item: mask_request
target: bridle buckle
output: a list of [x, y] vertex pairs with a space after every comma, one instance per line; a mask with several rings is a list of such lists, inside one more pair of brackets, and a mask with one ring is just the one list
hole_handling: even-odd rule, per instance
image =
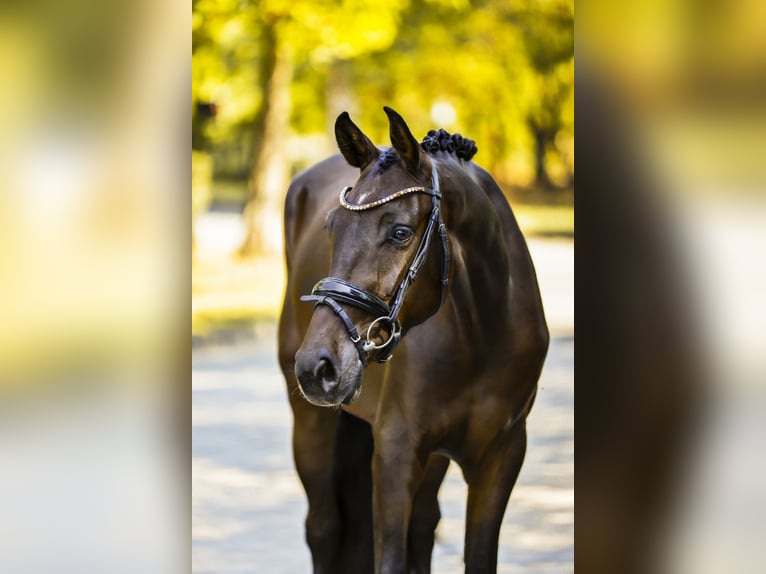
[[[363, 348], [365, 352], [369, 352], [386, 348], [394, 342], [394, 346], [401, 336], [401, 326], [398, 319], [393, 319], [388, 316], [380, 316], [370, 323], [367, 329], [366, 336], [366, 340], [363, 344]], [[372, 329], [376, 324], [386, 322], [390, 325], [390, 334], [387, 340], [378, 346], [372, 339], [371, 334]], [[391, 355], [390, 354], [385, 360], [389, 359]]]

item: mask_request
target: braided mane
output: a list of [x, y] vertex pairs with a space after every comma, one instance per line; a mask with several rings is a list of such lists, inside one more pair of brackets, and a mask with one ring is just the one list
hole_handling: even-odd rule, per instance
[[470, 161], [478, 151], [474, 141], [464, 137], [459, 133], [450, 134], [444, 129], [437, 130], [430, 130], [426, 136], [420, 144], [423, 150], [430, 154], [440, 151], [451, 153], [466, 161]]
[[[477, 147], [474, 140], [468, 138], [464, 138], [460, 133], [451, 134], [443, 129], [437, 130], [430, 130], [420, 144], [421, 148], [430, 155], [432, 155], [440, 151], [452, 154], [465, 161], [470, 161], [477, 152]], [[389, 148], [382, 152], [377, 160], [376, 171], [379, 173], [384, 171], [400, 159], [395, 149]]]

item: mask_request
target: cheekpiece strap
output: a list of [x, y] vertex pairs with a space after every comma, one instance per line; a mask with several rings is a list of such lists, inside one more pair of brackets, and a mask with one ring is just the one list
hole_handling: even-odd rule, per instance
[[[390, 305], [373, 293], [340, 278], [330, 277], [325, 278], [316, 283], [310, 295], [300, 297], [300, 301], [314, 301], [316, 305], [326, 305], [339, 317], [356, 347], [363, 365], [368, 365], [367, 352], [373, 350], [383, 351], [375, 360], [381, 363], [391, 358], [393, 350], [401, 338], [401, 326], [397, 317], [402, 306], [406, 292], [414, 281], [425, 263], [434, 234], [438, 231], [441, 241], [442, 254], [441, 269], [441, 306], [445, 299], [450, 264], [449, 241], [446, 228], [442, 218], [440, 206], [441, 196], [438, 174], [434, 163], [432, 167], [432, 188], [419, 186], [403, 189], [381, 199], [364, 204], [352, 204], [347, 201], [347, 196], [352, 187], [344, 187], [340, 194], [340, 205], [346, 209], [353, 211], [361, 211], [371, 209], [412, 193], [424, 193], [432, 197], [432, 209], [422, 238], [412, 262]], [[369, 340], [363, 341], [345, 310], [341, 307], [340, 302], [363, 310], [376, 318], [376, 322], [384, 318], [390, 323], [392, 331], [389, 340], [381, 346], [376, 346]]]

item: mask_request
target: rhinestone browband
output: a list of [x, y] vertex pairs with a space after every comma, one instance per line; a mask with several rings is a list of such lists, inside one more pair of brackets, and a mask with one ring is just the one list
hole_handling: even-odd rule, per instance
[[408, 194], [420, 192], [430, 195], [434, 195], [434, 192], [422, 186], [417, 186], [403, 189], [381, 199], [364, 204], [351, 204], [346, 199], [347, 194], [352, 190], [352, 187], [348, 186], [343, 188], [340, 194], [340, 205], [346, 209], [353, 211], [361, 211], [374, 208], [399, 198]]

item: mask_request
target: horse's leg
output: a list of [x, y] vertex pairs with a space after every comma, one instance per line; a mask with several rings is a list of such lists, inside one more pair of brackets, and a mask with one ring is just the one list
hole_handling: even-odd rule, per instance
[[[312, 405], [301, 396], [294, 370], [294, 356], [301, 343], [302, 338], [296, 326], [293, 301], [287, 295], [279, 323], [279, 362], [286, 384], [288, 397], [293, 413], [293, 428], [292, 441], [295, 466], [307, 496], [308, 510], [305, 522], [305, 536], [312, 556], [313, 574], [337, 574], [336, 560], [341, 538], [342, 528], [332, 467], [335, 438], [338, 421], [338, 413]], [[288, 283], [287, 293], [292, 291]]]
[[524, 421], [520, 421], [505, 433], [497, 437], [474, 467], [467, 472], [468, 492], [465, 545], [465, 574], [496, 574], [498, 545], [501, 524], [510, 494], [522, 465], [526, 449], [526, 431]]
[[374, 429], [375, 451], [373, 457], [373, 503], [375, 554], [375, 574], [407, 574], [407, 532], [412, 506], [413, 495], [422, 477], [423, 467], [417, 459], [406, 429], [402, 421], [390, 422]]
[[308, 511], [305, 523], [306, 542], [311, 550], [314, 574], [337, 574], [336, 561], [342, 538], [342, 527], [332, 467], [335, 436], [338, 420], [337, 412], [311, 405], [300, 397], [291, 399], [294, 415], [293, 438], [293, 453], [297, 471], [306, 493], [308, 504]]
[[437, 495], [450, 461], [444, 456], [434, 454], [429, 457], [422, 479], [413, 499], [408, 536], [408, 564], [409, 574], [431, 574], [431, 559], [435, 537], [435, 531], [441, 516]]
[[336, 489], [338, 495], [343, 526], [343, 537], [338, 566], [338, 574], [372, 574], [374, 566], [372, 519], [372, 477], [371, 464], [373, 452], [373, 440], [370, 424], [342, 411], [339, 420], [335, 446], [334, 470]]

